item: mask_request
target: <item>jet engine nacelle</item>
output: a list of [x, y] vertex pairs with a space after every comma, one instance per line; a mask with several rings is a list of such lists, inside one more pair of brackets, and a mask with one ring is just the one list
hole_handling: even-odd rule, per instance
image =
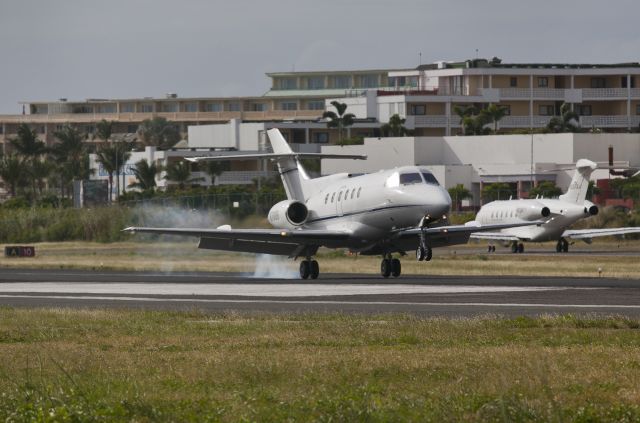
[[288, 228], [297, 227], [305, 223], [308, 217], [309, 213], [307, 206], [303, 203], [295, 200], [284, 200], [274, 205], [270, 210], [268, 214], [268, 220], [270, 224], [277, 228]]
[[521, 217], [526, 220], [538, 220], [542, 217], [543, 219], [547, 217], [552, 213], [548, 207], [540, 205], [533, 205], [526, 208], [521, 212]]
[[598, 206], [592, 203], [587, 201], [586, 203], [585, 201], [584, 213], [587, 214], [594, 216], [598, 214], [599, 210]]

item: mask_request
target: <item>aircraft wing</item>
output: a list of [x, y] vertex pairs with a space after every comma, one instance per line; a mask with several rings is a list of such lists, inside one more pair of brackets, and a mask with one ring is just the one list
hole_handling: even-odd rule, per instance
[[480, 239], [500, 241], [517, 241], [521, 240], [517, 237], [512, 235], [508, 235], [501, 232], [480, 232], [476, 233], [472, 233], [469, 238], [476, 239]]
[[[427, 235], [430, 243], [433, 247], [437, 247], [467, 243], [471, 236], [480, 235], [484, 233], [491, 233], [497, 236], [499, 235], [506, 236], [497, 232], [501, 229], [542, 224], [545, 221], [539, 221], [504, 224], [489, 224], [483, 225], [476, 221], [472, 221], [462, 225], [452, 225], [433, 227], [425, 229]], [[421, 228], [412, 228], [401, 231], [401, 237], [404, 238], [408, 236], [416, 236], [420, 234]]]
[[619, 236], [636, 233], [640, 233], [640, 227], [622, 227], [620, 228], [589, 229], [575, 230], [566, 230], [562, 236], [566, 238], [587, 240], [595, 237], [612, 236]]
[[314, 253], [321, 245], [330, 247], [342, 244], [352, 235], [347, 231], [313, 230], [259, 229], [233, 229], [167, 228], [131, 227], [122, 230], [126, 232], [189, 236], [200, 237], [199, 248], [243, 252], [298, 256]]

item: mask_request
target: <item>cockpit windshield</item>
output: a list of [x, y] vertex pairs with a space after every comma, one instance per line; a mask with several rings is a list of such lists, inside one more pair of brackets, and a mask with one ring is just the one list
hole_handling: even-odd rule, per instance
[[415, 172], [416, 173], [404, 173], [400, 174], [400, 184], [403, 185], [419, 184], [423, 183], [422, 177], [421, 177], [419, 173]]
[[440, 185], [434, 175], [430, 172], [422, 170], [424, 171], [421, 172], [424, 179], [427, 184], [438, 185]]

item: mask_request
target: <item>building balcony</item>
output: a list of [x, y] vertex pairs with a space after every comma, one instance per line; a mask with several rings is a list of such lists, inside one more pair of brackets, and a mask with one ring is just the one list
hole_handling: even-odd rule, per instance
[[[409, 128], [445, 128], [448, 126], [454, 128], [461, 127], [460, 118], [456, 115], [449, 116], [443, 115], [416, 115], [406, 117], [405, 125]], [[501, 119], [498, 124], [498, 128], [541, 128], [547, 126], [552, 117], [550, 116], [533, 116], [533, 120], [529, 115], [524, 116], [506, 116]]]
[[580, 126], [585, 129], [592, 128], [619, 128], [638, 127], [640, 124], [640, 116], [634, 115], [635, 116], [619, 115], [596, 115], [592, 116], [580, 116]]

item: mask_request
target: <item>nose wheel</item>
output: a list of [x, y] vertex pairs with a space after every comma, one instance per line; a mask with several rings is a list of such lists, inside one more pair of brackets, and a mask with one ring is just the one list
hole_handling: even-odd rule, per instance
[[302, 279], [317, 279], [319, 275], [319, 263], [315, 260], [307, 259], [300, 262], [299, 272]]
[[427, 246], [419, 245], [419, 246], [416, 250], [416, 257], [417, 261], [430, 261], [432, 258], [432, 251], [431, 247]]

